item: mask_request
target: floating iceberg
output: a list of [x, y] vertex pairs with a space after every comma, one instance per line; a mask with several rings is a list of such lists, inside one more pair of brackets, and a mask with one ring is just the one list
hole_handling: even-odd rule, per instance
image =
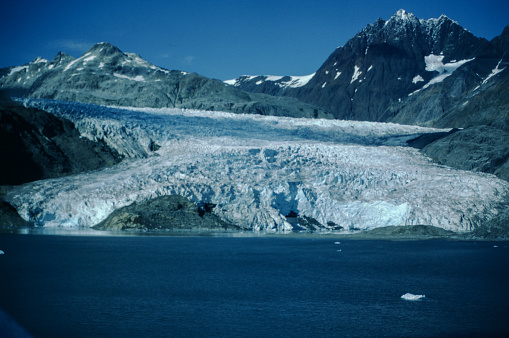
[[407, 293], [401, 296], [401, 298], [405, 300], [411, 301], [415, 301], [419, 300], [426, 297], [424, 296], [426, 295], [417, 295], [409, 293]]
[[3, 254], [5, 253], [1, 250], [0, 251], [0, 255]]

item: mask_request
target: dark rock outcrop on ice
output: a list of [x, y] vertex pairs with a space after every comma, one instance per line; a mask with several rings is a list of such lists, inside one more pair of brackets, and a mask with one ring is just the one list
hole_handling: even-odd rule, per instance
[[106, 105], [141, 107], [169, 107], [281, 116], [331, 118], [332, 116], [322, 109], [289, 97], [275, 97], [265, 94], [247, 93], [224, 83], [220, 80], [207, 78], [195, 73], [188, 73], [174, 70], [170, 71], [153, 65], [133, 53], [124, 53], [110, 43], [100, 43], [95, 45], [80, 58], [75, 59], [61, 52], [51, 61], [38, 58], [28, 64], [3, 70], [6, 75], [0, 79], [0, 87], [11, 96], [19, 97], [42, 98]]
[[26, 227], [30, 225], [30, 224], [20, 217], [17, 211], [13, 206], [6, 202], [0, 200], [0, 229], [9, 229], [21, 227]]
[[134, 203], [130, 205], [116, 210], [112, 213], [103, 221], [93, 227], [94, 229], [101, 230], [157, 231], [166, 230], [197, 230], [201, 231], [222, 230], [240, 230], [240, 228], [226, 222], [222, 220], [212, 212], [214, 205], [207, 204], [200, 207], [181, 196], [175, 195], [158, 197], [141, 203]]
[[114, 165], [120, 162], [122, 158], [118, 153], [110, 148], [103, 142], [94, 142], [86, 138], [81, 137], [79, 132], [70, 121], [55, 116], [44, 111], [32, 108], [28, 108], [7, 99], [1, 99], [0, 104], [0, 157], [4, 160], [0, 170], [0, 185], [16, 185], [32, 181], [63, 176]]
[[499, 215], [477, 228], [471, 233], [466, 236], [467, 238], [478, 239], [487, 239], [491, 240], [496, 239], [500, 239], [509, 240], [509, 207], [505, 208], [507, 209], [501, 211]]
[[422, 240], [423, 239], [446, 238], [454, 236], [458, 236], [456, 232], [428, 225], [415, 225], [413, 226], [391, 226], [381, 227], [366, 231], [359, 232], [351, 235], [347, 235], [347, 238], [366, 239], [399, 239], [403, 240], [416, 239]]
[[509, 133], [499, 129], [487, 126], [477, 126], [458, 131], [431, 143], [423, 148], [422, 152], [430, 157], [436, 162], [460, 169], [496, 174], [499, 178], [509, 181], [509, 141]]

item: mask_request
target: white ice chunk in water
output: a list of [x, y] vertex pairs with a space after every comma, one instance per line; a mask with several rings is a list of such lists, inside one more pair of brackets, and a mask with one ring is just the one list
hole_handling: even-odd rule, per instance
[[424, 296], [426, 295], [417, 295], [409, 293], [407, 293], [401, 296], [401, 298], [405, 300], [411, 301], [415, 301], [419, 300], [426, 297]]

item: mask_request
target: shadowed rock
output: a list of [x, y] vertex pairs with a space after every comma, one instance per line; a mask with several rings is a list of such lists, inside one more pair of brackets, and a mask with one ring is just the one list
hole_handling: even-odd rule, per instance
[[208, 204], [203, 207], [199, 207], [182, 196], [173, 195], [171, 196], [161, 196], [142, 203], [134, 203], [128, 206], [118, 209], [113, 212], [103, 221], [93, 227], [94, 229], [103, 230], [131, 230], [135, 231], [158, 230], [239, 230], [239, 228], [233, 225], [223, 221], [217, 216], [212, 213], [212, 206]]

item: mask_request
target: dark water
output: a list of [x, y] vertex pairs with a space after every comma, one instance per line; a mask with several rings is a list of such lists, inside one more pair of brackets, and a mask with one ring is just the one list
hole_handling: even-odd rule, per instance
[[[329, 238], [219, 237], [110, 237], [14, 235], [0, 234], [0, 249], [6, 253], [0, 256], [0, 307], [36, 337], [204, 337], [217, 336], [240, 337], [446, 336], [509, 336], [509, 242], [410, 241], [406, 242], [341, 240], [341, 245]], [[427, 295], [424, 300], [411, 302], [399, 298], [407, 292]]]

